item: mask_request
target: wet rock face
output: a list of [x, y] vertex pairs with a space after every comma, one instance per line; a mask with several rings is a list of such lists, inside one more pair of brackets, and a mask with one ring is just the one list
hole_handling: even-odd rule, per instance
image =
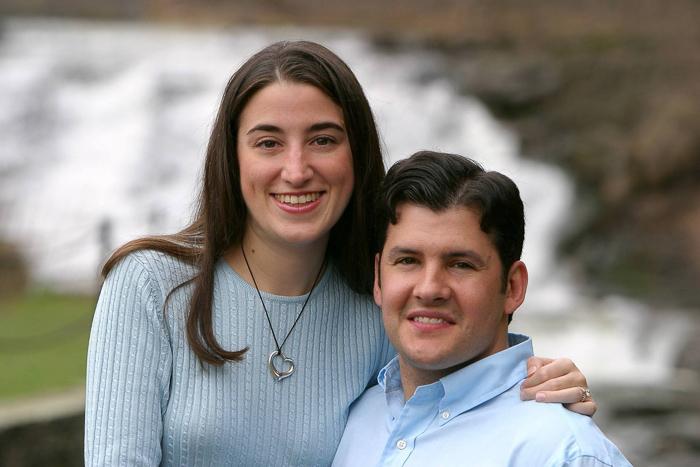
[[672, 306], [700, 307], [700, 288], [696, 284], [700, 272], [700, 105], [700, 56], [696, 52], [700, 26], [689, 18], [700, 16], [700, 5], [696, 2], [636, 2], [622, 0], [613, 4], [539, 1], [522, 3], [470, 1], [461, 5], [446, 0], [446, 9], [416, 10], [422, 27], [412, 29], [408, 17], [403, 29], [386, 27], [381, 29], [381, 46], [402, 47], [400, 37], [407, 38], [403, 43], [440, 52], [445, 58], [445, 73], [462, 93], [478, 96], [503, 122], [519, 133], [523, 156], [538, 158], [563, 167], [577, 183], [578, 197], [562, 252], [581, 261], [589, 282], [605, 293], [621, 293]]
[[561, 81], [556, 65], [545, 57], [531, 56], [522, 57], [493, 53], [486, 55], [480, 54], [474, 57], [465, 56], [450, 60], [451, 65], [447, 71], [458, 90], [466, 94], [474, 95], [487, 105], [497, 116], [507, 119], [514, 119], [530, 113], [540, 104], [555, 95], [561, 86]]
[[672, 306], [700, 307], [700, 288], [696, 285], [700, 272], [700, 105], [700, 88], [692, 79], [700, 78], [682, 67], [678, 73], [669, 69], [670, 64], [658, 56], [639, 53], [623, 43], [615, 54], [580, 52], [562, 56], [543, 49], [525, 53], [517, 48], [510, 50], [470, 47], [468, 52], [442, 45], [439, 49], [448, 57], [447, 73], [461, 92], [479, 97], [503, 121], [514, 129], [522, 139], [524, 155], [549, 161], [565, 168], [577, 184], [578, 200], [561, 251], [578, 259], [583, 266], [590, 283], [603, 293], [621, 293]]

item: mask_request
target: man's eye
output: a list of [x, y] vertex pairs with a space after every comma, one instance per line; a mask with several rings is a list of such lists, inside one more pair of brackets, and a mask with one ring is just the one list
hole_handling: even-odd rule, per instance
[[419, 262], [414, 258], [399, 258], [396, 262], [396, 264], [405, 264], [409, 265], [413, 264], [417, 264]]
[[470, 263], [464, 262], [458, 262], [454, 264], [454, 266], [460, 269], [473, 269], [473, 267]]

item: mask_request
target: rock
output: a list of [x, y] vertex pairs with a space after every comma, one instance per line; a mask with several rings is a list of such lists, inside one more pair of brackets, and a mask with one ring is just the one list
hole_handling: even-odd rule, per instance
[[483, 53], [474, 58], [466, 57], [465, 59], [452, 61], [452, 65], [448, 71], [460, 92], [475, 96], [484, 102], [500, 117], [511, 118], [526, 113], [535, 105], [556, 94], [560, 87], [560, 79], [558, 71], [552, 62], [538, 56], [529, 56], [521, 57], [511, 54]]
[[638, 126], [630, 142], [629, 155], [629, 171], [638, 186], [649, 187], [659, 187], [669, 183], [674, 183], [680, 178], [684, 178], [694, 173], [696, 179], [700, 177], [700, 107], [686, 96], [665, 95], [663, 99], [656, 98], [651, 110]]

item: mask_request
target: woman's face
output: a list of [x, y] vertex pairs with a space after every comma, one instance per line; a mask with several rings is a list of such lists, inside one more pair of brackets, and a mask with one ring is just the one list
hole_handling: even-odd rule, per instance
[[352, 195], [354, 180], [352, 154], [341, 108], [314, 86], [302, 84], [276, 83], [259, 90], [249, 101], [240, 116], [237, 147], [242, 193], [248, 209], [246, 232], [274, 246], [300, 248], [325, 245], [331, 229], [340, 218]]

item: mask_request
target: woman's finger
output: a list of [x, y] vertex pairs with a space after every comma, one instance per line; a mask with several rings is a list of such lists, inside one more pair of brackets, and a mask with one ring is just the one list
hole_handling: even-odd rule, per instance
[[594, 415], [597, 410], [597, 406], [594, 399], [590, 398], [583, 402], [579, 402], [571, 404], [565, 404], [565, 407], [570, 410], [579, 414], [591, 417]]
[[553, 359], [533, 356], [527, 359], [527, 375], [530, 376], [538, 370], [546, 365], [550, 364], [554, 361]]
[[581, 403], [592, 399], [593, 398], [582, 391], [588, 388], [581, 389], [577, 387], [553, 391], [538, 391], [535, 395], [535, 400], [539, 402], [555, 403], [570, 404]]
[[[524, 381], [521, 385], [521, 393], [524, 393], [522, 397], [526, 400], [535, 399], [536, 394], [540, 392], [555, 392], [573, 390], [565, 393], [569, 397], [565, 400], [559, 400], [556, 402], [572, 403], [577, 401], [577, 393], [579, 401], [581, 397], [581, 391], [578, 387], [588, 388], [585, 378], [581, 379], [575, 374], [569, 373], [562, 376], [547, 380], [535, 386], [527, 387]], [[568, 397], [566, 396], [559, 396], [562, 397]]]
[[586, 380], [584, 376], [571, 360], [566, 358], [559, 358], [539, 368], [533, 374], [528, 370], [529, 376], [523, 383], [521, 388], [534, 388], [540, 385], [554, 381], [564, 377], [566, 378], [546, 387], [540, 388], [542, 390], [556, 390], [580, 386], [587, 387]]
[[568, 387], [564, 389], [554, 390], [534, 390], [531, 388], [521, 390], [521, 400], [536, 400], [537, 402], [552, 403], [562, 403], [570, 410], [583, 415], [591, 416], [597, 411], [597, 406], [592, 396], [583, 391], [588, 388], [584, 386], [583, 388], [575, 387]]

